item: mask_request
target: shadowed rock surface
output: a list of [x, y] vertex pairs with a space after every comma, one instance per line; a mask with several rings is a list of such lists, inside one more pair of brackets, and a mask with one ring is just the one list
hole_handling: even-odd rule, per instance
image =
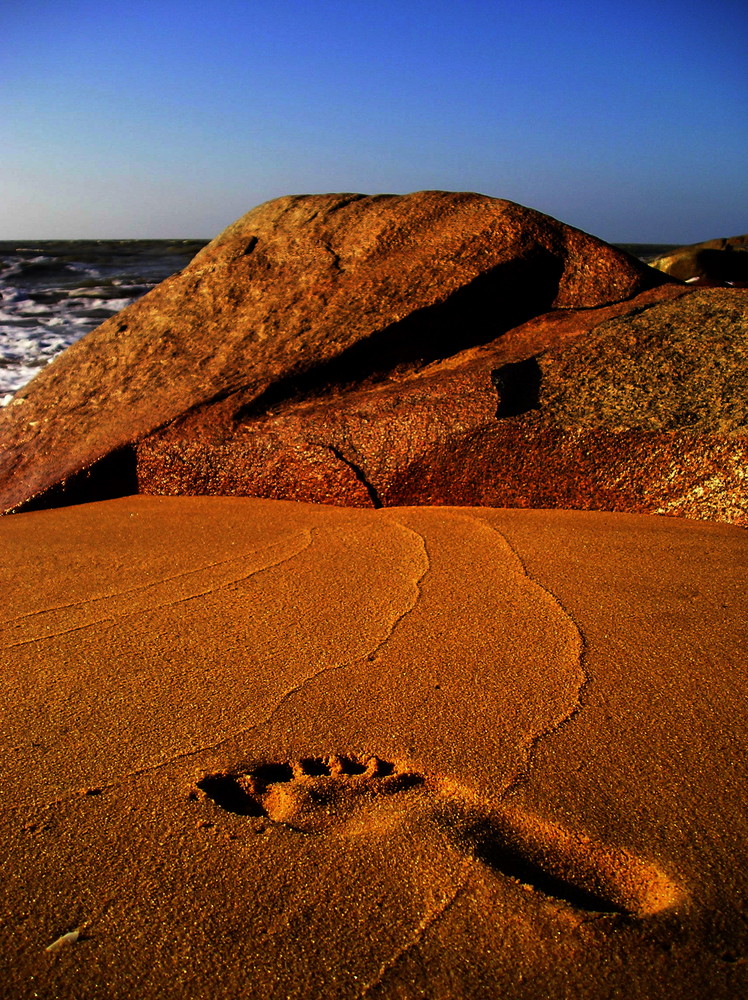
[[202, 411], [139, 444], [137, 450], [138, 481], [141, 492], [250, 495], [362, 506], [434, 504], [577, 508], [671, 514], [747, 525], [748, 391], [748, 292], [665, 288], [644, 293], [630, 302], [598, 310], [546, 315], [517, 328], [495, 341], [377, 384], [276, 404], [272, 413], [249, 415], [231, 425], [210, 421]]
[[670, 279], [626, 254], [553, 219], [513, 203], [473, 194], [425, 192], [404, 196], [325, 195], [281, 198], [250, 211], [212, 242], [186, 268], [63, 353], [0, 413], [0, 509], [12, 511], [33, 498], [42, 505], [130, 493], [139, 487], [132, 446], [159, 429], [184, 421], [214, 441], [282, 403], [321, 392], [397, 378], [471, 347], [491, 342], [505, 331], [551, 309], [590, 308], [622, 300]]

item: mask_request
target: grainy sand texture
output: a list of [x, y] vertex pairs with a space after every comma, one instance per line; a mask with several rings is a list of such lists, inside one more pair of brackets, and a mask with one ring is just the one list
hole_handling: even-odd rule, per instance
[[5, 517], [0, 523], [3, 564], [0, 886], [2, 997], [60, 999], [304, 998], [731, 998], [747, 994], [748, 818], [746, 814], [746, 533], [732, 526], [624, 514], [465, 508], [342, 509], [269, 500], [137, 497]]

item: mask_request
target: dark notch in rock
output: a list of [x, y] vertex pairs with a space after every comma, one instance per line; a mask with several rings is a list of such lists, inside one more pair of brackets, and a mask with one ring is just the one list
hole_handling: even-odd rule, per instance
[[696, 272], [714, 280], [743, 283], [748, 281], [748, 250], [734, 249], [728, 245], [723, 250], [713, 249], [702, 249], [693, 254], [693, 261]]
[[499, 401], [496, 412], [497, 419], [518, 416], [532, 410], [540, 408], [540, 392], [542, 380], [542, 372], [536, 356], [520, 361], [506, 364], [491, 372], [491, 379], [498, 393]]

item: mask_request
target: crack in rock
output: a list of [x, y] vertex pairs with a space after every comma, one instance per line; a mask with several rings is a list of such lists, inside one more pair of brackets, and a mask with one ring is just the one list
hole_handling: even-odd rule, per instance
[[345, 456], [340, 449], [333, 445], [328, 445], [327, 448], [335, 457], [354, 473], [355, 477], [364, 487], [374, 508], [379, 509], [383, 508], [383, 502], [376, 488], [368, 479], [362, 467], [357, 463]]

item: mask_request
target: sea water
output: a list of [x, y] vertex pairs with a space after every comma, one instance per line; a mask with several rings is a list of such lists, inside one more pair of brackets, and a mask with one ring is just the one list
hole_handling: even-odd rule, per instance
[[0, 405], [6, 405], [13, 395], [65, 348], [187, 264], [208, 241], [190, 240], [78, 240], [74, 241], [0, 241]]
[[[208, 240], [100, 240], [0, 242], [0, 406], [6, 405], [15, 393], [64, 349], [172, 274], [183, 269]], [[621, 247], [645, 261], [670, 250], [672, 245], [646, 244], [628, 244]]]

